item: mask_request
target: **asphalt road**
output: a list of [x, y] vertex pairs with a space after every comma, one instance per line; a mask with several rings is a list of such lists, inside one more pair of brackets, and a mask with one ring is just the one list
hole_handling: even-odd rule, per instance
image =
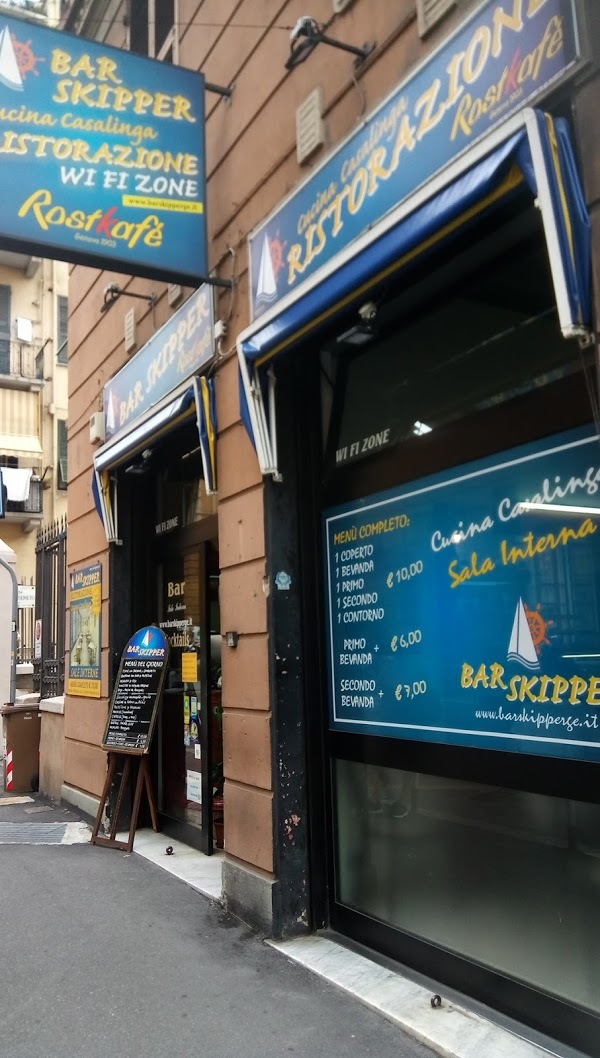
[[[431, 1051], [405, 1036], [398, 1028], [276, 952], [219, 907], [147, 861], [112, 850], [82, 845], [4, 845], [0, 845], [0, 889], [3, 918], [0, 934], [0, 957], [3, 970], [0, 988], [1, 1053], [16, 1058], [166, 1058], [267, 1058], [271, 1056], [413, 1058], [431, 1058]], [[31, 823], [63, 818], [59, 812], [29, 816]], [[0, 818], [24, 820], [22, 809], [3, 810]]]

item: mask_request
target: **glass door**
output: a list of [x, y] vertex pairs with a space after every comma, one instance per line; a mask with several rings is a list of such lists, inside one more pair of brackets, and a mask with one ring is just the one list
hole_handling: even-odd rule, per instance
[[221, 792], [222, 750], [220, 711], [220, 642], [218, 604], [218, 554], [211, 543], [202, 543], [186, 549], [171, 551], [159, 566], [160, 625], [169, 638], [171, 649], [159, 725], [158, 752], [158, 800], [163, 826], [166, 832], [210, 854], [213, 844], [213, 795], [217, 801], [218, 814], [222, 819], [222, 803], [218, 799]]

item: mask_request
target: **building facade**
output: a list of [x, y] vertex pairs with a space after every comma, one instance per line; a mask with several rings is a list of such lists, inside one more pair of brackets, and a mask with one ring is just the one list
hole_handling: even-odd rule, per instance
[[[0, 256], [0, 456], [7, 501], [1, 532], [4, 542], [15, 552], [17, 578], [22, 585], [33, 586], [35, 582], [37, 533], [42, 524], [67, 518], [67, 452], [68, 266], [61, 262], [54, 262], [23, 254], [4, 252]], [[24, 592], [21, 601], [24, 609], [32, 609], [33, 594]]]
[[[69, 288], [69, 569], [72, 576], [69, 692], [65, 699], [63, 796], [95, 813], [107, 773], [103, 739], [109, 700], [122, 649], [137, 628], [158, 623], [171, 639], [171, 661], [151, 760], [163, 828], [208, 852], [224, 838], [223, 887], [229, 908], [271, 935], [330, 927], [558, 1038], [597, 1054], [599, 985], [594, 936], [598, 832], [598, 718], [597, 381], [600, 141], [596, 131], [600, 35], [597, 4], [559, 0], [373, 4], [315, 0], [309, 15], [298, 3], [231, 5], [150, 0], [136, 5], [71, 3], [64, 28], [86, 38], [203, 72], [206, 79], [206, 151], [209, 282], [198, 290], [74, 266]], [[77, 577], [96, 576], [95, 600], [82, 618]]]

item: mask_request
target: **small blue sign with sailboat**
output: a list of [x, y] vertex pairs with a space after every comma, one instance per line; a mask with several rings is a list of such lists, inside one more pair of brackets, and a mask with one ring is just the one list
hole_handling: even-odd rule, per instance
[[330, 726], [334, 729], [508, 751], [600, 760], [600, 445], [595, 429], [588, 427], [547, 438], [325, 512], [324, 521], [330, 704]]

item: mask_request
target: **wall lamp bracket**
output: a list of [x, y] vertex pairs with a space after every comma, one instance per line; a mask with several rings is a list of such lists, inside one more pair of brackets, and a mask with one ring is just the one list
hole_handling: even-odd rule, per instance
[[217, 94], [225, 98], [230, 99], [232, 95], [234, 86], [226, 87], [220, 86], [206, 81], [204, 86], [206, 91]]
[[100, 309], [101, 314], [107, 312], [121, 296], [125, 296], [143, 300], [145, 300], [152, 309], [156, 304], [157, 298], [154, 292], [148, 295], [141, 294], [122, 289], [115, 283], [111, 283], [104, 288], [103, 295], [103, 304]]
[[375, 43], [366, 43], [360, 48], [335, 39], [326, 34], [323, 27], [318, 24], [315, 19], [304, 15], [297, 22], [290, 34], [290, 54], [285, 64], [286, 70], [291, 70], [305, 61], [318, 45], [322, 43], [355, 55], [355, 67], [360, 66], [372, 52], [375, 47]]

